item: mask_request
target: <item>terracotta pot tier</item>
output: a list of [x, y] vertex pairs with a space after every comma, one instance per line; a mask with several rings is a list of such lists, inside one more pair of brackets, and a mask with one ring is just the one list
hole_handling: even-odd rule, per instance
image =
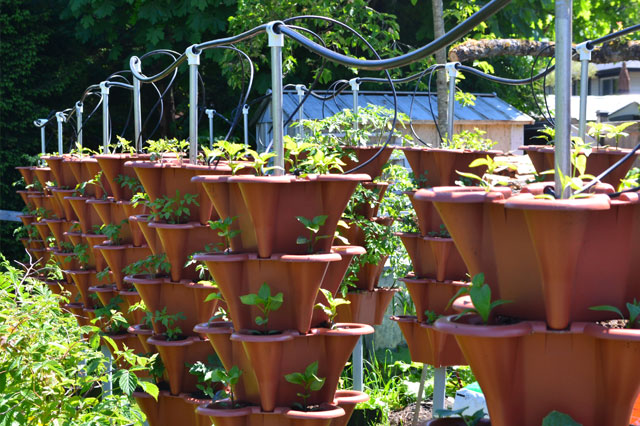
[[138, 339], [143, 347], [144, 353], [149, 354], [153, 354], [157, 353], [157, 349], [155, 346], [148, 343], [147, 339], [153, 335], [154, 331], [151, 329], [145, 328], [144, 324], [136, 324], [127, 328], [128, 333], [135, 335]]
[[100, 227], [103, 223], [100, 217], [92, 206], [86, 202], [91, 199], [84, 197], [71, 196], [73, 197], [64, 197], [71, 205], [79, 221], [83, 233], [91, 233], [94, 231], [94, 227]]
[[219, 164], [215, 166], [195, 165], [189, 164], [146, 162], [135, 161], [125, 163], [125, 167], [132, 167], [135, 171], [149, 197], [152, 202], [162, 196], [175, 197], [177, 190], [182, 197], [186, 193], [198, 195], [196, 200], [200, 206], [187, 206], [190, 210], [189, 220], [205, 224], [210, 220], [216, 220], [217, 216], [213, 211], [213, 207], [203, 188], [190, 180], [197, 175], [231, 175], [231, 168], [225, 164]]
[[[64, 160], [62, 164], [67, 164], [79, 184], [93, 179], [101, 170], [101, 169], [96, 159], [88, 156], [83, 156], [81, 157], [77, 157], [71, 160]], [[86, 185], [84, 191], [84, 196], [91, 197], [101, 198], [108, 195], [111, 191], [107, 180], [103, 174], [100, 179], [100, 185], [88, 184]], [[103, 188], [107, 191], [106, 195]]]
[[130, 306], [126, 299], [119, 294], [119, 292], [114, 284], [108, 284], [106, 285], [89, 287], [87, 291], [96, 293], [102, 305], [106, 306], [111, 303], [114, 298], [119, 298], [119, 303], [117, 303], [117, 310], [122, 313], [129, 324], [135, 324], [136, 320], [131, 313], [128, 312]]
[[77, 216], [70, 203], [66, 198], [74, 195], [75, 190], [71, 189], [52, 188], [52, 193], [55, 198], [62, 208], [63, 214], [60, 218], [70, 221], [76, 221], [78, 220]]
[[[194, 326], [200, 323], [208, 321], [214, 314], [218, 300], [213, 300], [205, 303], [204, 301], [209, 294], [217, 292], [215, 287], [194, 283], [187, 280], [180, 282], [172, 282], [168, 279], [158, 278], [146, 278], [142, 276], [126, 276], [125, 282], [133, 284], [144, 302], [149, 312], [153, 314], [166, 308], [166, 312], [171, 315], [182, 313], [186, 318], [178, 321], [173, 325], [181, 328], [183, 335], [192, 335]], [[165, 333], [165, 327], [154, 321], [153, 327], [156, 334]]]
[[428, 237], [423, 237], [418, 234], [404, 233], [397, 233], [406, 249], [411, 261], [415, 275], [420, 278], [434, 278], [438, 281], [451, 280], [461, 280], [466, 278], [467, 270], [463, 260], [458, 251], [452, 238]]
[[149, 219], [149, 215], [138, 215], [134, 216], [129, 216], [129, 221], [133, 228], [136, 224], [140, 231], [145, 241], [151, 251], [154, 255], [161, 253], [163, 253], [163, 248], [159, 237], [155, 228], [150, 228], [148, 223], [151, 223]]
[[376, 288], [371, 291], [366, 291], [348, 292], [346, 299], [351, 303], [338, 306], [337, 311], [337, 320], [341, 322], [349, 322], [372, 325], [381, 325], [386, 311], [394, 296], [400, 290], [395, 288]]
[[234, 333], [230, 323], [219, 323], [215, 324], [199, 324], [194, 330], [207, 336], [227, 371], [236, 364], [243, 372], [235, 391], [238, 400], [261, 406], [264, 411], [271, 411], [278, 406], [289, 406], [298, 401], [299, 386], [286, 382], [284, 375], [294, 372], [302, 372], [312, 362], [318, 361], [318, 377], [325, 377], [325, 384], [319, 391], [313, 392], [308, 400], [308, 404], [319, 404], [333, 401], [340, 374], [360, 336], [373, 333], [373, 327], [361, 324], [337, 324], [336, 329], [311, 329], [310, 333], [304, 335], [293, 331], [286, 331], [280, 334], [270, 335], [251, 335]]
[[110, 191], [109, 196], [113, 196], [116, 201], [129, 201], [133, 195], [133, 191], [117, 182], [119, 176], [125, 176], [138, 179], [133, 169], [123, 166], [128, 161], [143, 161], [151, 157], [146, 154], [102, 154], [94, 156], [103, 172], [103, 175], [109, 184], [108, 188]]
[[[231, 227], [242, 232], [231, 241], [231, 247], [234, 252], [253, 252], [257, 250], [260, 257], [268, 257], [275, 253], [307, 254], [307, 244], [297, 244], [296, 240], [301, 236], [308, 236], [309, 232], [295, 217], [300, 216], [310, 219], [323, 215], [327, 216], [325, 223], [316, 235], [324, 235], [333, 236], [338, 222], [358, 182], [369, 180], [369, 176], [361, 174], [350, 175], [311, 175], [306, 178], [297, 178], [291, 175], [279, 176], [198, 176], [192, 180], [201, 184], [213, 202], [214, 206], [221, 218], [236, 217]], [[316, 243], [313, 248], [315, 252], [329, 252], [333, 238], [324, 238]]]
[[207, 416], [215, 425], [224, 426], [323, 426], [328, 426], [332, 425], [333, 420], [341, 418], [345, 416], [345, 411], [340, 407], [330, 404], [321, 404], [322, 410], [316, 411], [298, 411], [290, 408], [282, 407], [277, 407], [270, 411], [261, 411], [259, 407], [254, 406], [232, 409], [223, 409], [210, 408], [204, 405], [197, 408], [197, 413], [202, 417]]
[[345, 415], [341, 417], [333, 419], [329, 426], [346, 426], [348, 423], [355, 408], [358, 403], [367, 402], [370, 398], [366, 393], [353, 390], [338, 390], [335, 394], [333, 403], [341, 408], [345, 411]]
[[19, 190], [15, 192], [21, 197], [21, 198], [23, 202], [28, 209], [28, 210], [32, 210], [36, 208], [32, 201], [28, 199], [28, 195], [34, 193], [27, 190]]
[[34, 179], [35, 175], [34, 171], [36, 167], [32, 166], [19, 166], [14, 168], [19, 171], [25, 182], [26, 187], [27, 186], [33, 184]]
[[46, 241], [51, 234], [49, 227], [46, 222], [42, 221], [38, 222], [33, 222], [35, 223], [31, 224], [35, 226], [37, 231], [40, 236], [41, 240]]
[[207, 245], [224, 248], [224, 239], [218, 235], [218, 230], [213, 230], [207, 225], [203, 225], [197, 222], [192, 222], [184, 224], [171, 224], [152, 222], [148, 224], [149, 228], [154, 228], [162, 244], [163, 250], [167, 257], [167, 261], [171, 264], [171, 277], [173, 281], [179, 281], [183, 279], [189, 279], [194, 280], [198, 279], [199, 273], [196, 271], [195, 264], [185, 268], [184, 264], [188, 261], [188, 256], [194, 253], [205, 251]]
[[[342, 260], [338, 253], [329, 254], [299, 255], [276, 255], [261, 259], [255, 254], [202, 254], [194, 256], [196, 260], [204, 261], [218, 286], [229, 308], [230, 315], [237, 330], [257, 330], [263, 332], [269, 330], [285, 330], [294, 329], [302, 333], [309, 332], [315, 302], [329, 263]], [[253, 320], [258, 316], [264, 316], [258, 306], [242, 304], [240, 297], [252, 293], [257, 294], [261, 286], [266, 283], [270, 286], [272, 296], [283, 292], [283, 302], [279, 309], [270, 313], [268, 324], [259, 325]]]
[[415, 304], [418, 321], [422, 322], [426, 321], [425, 311], [429, 310], [439, 315], [451, 315], [456, 312], [451, 308], [445, 309], [450, 301], [461, 288], [469, 285], [469, 283], [461, 281], [447, 281], [441, 282], [430, 279], [415, 278], [415, 276], [410, 275], [400, 280], [405, 283], [413, 302]]
[[178, 395], [181, 393], [188, 393], [197, 392], [197, 380], [196, 376], [189, 373], [189, 368], [185, 364], [192, 364], [198, 361], [206, 361], [210, 355], [216, 355], [209, 342], [196, 336], [190, 336], [185, 339], [176, 341], [167, 341], [165, 336], [155, 335], [147, 339], [148, 343], [156, 346], [165, 367], [169, 380], [171, 394]]
[[[381, 150], [382, 146], [360, 147], [343, 147], [344, 153], [354, 153], [357, 159], [355, 162], [346, 155], [342, 157], [342, 161], [345, 162], [344, 171], [350, 170], [364, 163], [369, 160]], [[388, 161], [395, 148], [391, 146], [384, 147], [381, 153], [369, 163], [357, 170], [357, 173], [361, 173], [369, 175], [372, 181], [377, 178], [383, 173], [381, 172]]]
[[[630, 149], [597, 147], [592, 149], [591, 153], [588, 157], [585, 173], [597, 176], [606, 170], [630, 152]], [[530, 145], [520, 147], [529, 157], [538, 173], [548, 170], [554, 170], [554, 147], [547, 145]], [[610, 184], [616, 188], [620, 183], [621, 179], [625, 177], [640, 153], [636, 153], [630, 157], [622, 164], [602, 179], [602, 182]], [[553, 181], [555, 175], [551, 174], [549, 175], [542, 175], [546, 181]]]
[[50, 168], [46, 167], [33, 167], [32, 170], [34, 177], [38, 182], [45, 192], [47, 192], [49, 187], [48, 188], [47, 182], [51, 182], [54, 180], [53, 175]]
[[[136, 335], [130, 334], [126, 332], [119, 334], [107, 334], [114, 342], [119, 351], [125, 351], [125, 346], [129, 349], [133, 349], [134, 354], [144, 354], [144, 349]], [[117, 363], [118, 368], [125, 369], [131, 368], [131, 364], [122, 359]], [[113, 358], [116, 358], [116, 352], [112, 346], [103, 341], [103, 344], [108, 348]], [[135, 371], [134, 373], [139, 377], [150, 377], [146, 371]]]
[[64, 154], [66, 155], [50, 156], [42, 157], [47, 163], [59, 188], [73, 190], [76, 186], [78, 182], [76, 178], [72, 172], [68, 162], [64, 162], [65, 158], [71, 160], [72, 156]]
[[522, 322], [510, 325], [496, 326], [481, 326], [479, 316], [466, 315], [455, 322], [452, 317], [440, 318], [435, 324], [436, 329], [455, 336], [485, 395], [493, 426], [521, 425], [526, 426], [539, 426], [546, 415], [554, 409], [566, 413], [585, 426], [627, 426], [636, 396], [640, 390], [640, 370], [637, 363], [640, 358], [640, 330], [626, 329], [610, 329], [591, 323], [574, 322], [568, 330], [558, 331], [548, 330], [544, 322]]
[[60, 218], [64, 216], [64, 211], [58, 200], [56, 200], [54, 196], [43, 193], [32, 193], [26, 196], [29, 203], [31, 201], [35, 208], [41, 208], [47, 211], [52, 218]]
[[81, 300], [86, 308], [92, 308], [97, 304], [90, 298], [90, 294], [94, 291], [90, 288], [110, 284], [109, 278], [106, 278], [102, 281], [98, 281], [96, 270], [65, 270], [64, 272], [71, 277], [81, 296]]
[[106, 235], [96, 234], [82, 234], [83, 241], [88, 244], [91, 254], [95, 259], [95, 269], [99, 272], [103, 270], [108, 266], [100, 250], [94, 247], [104, 244], [107, 240]]
[[56, 247], [60, 248], [62, 242], [70, 242], [70, 239], [64, 234], [69, 231], [71, 227], [75, 222], [67, 221], [63, 219], [44, 219], [43, 222], [47, 224], [51, 233], [55, 239]]
[[[120, 231], [121, 244], [133, 244], [139, 247], [142, 243], [142, 237], [141, 233], [137, 227], [133, 228], [128, 221], [130, 215], [125, 209], [122, 202], [117, 202], [113, 198], [109, 199], [97, 199], [87, 200], [87, 202], [95, 211], [103, 224], [113, 224], [121, 226]], [[127, 210], [134, 208], [128, 206]], [[142, 212], [142, 206], [138, 209]], [[134, 237], [134, 230], [137, 235]]]
[[119, 290], [127, 290], [123, 280], [124, 276], [123, 269], [129, 265], [145, 258], [150, 255], [150, 251], [147, 246], [136, 247], [132, 245], [123, 245], [119, 246], [105, 245], [98, 245], [93, 248], [100, 250], [111, 271], [113, 280]]
[[172, 395], [167, 391], [160, 391], [157, 401], [149, 394], [142, 392], [134, 392], [133, 395], [140, 408], [146, 415], [149, 426], [174, 426], [178, 425], [201, 426], [212, 426], [211, 422], [207, 417], [196, 414], [196, 408], [202, 404], [208, 404], [211, 400], [196, 400], [192, 398], [187, 394], [181, 394], [176, 396]]
[[419, 362], [437, 367], [460, 365], [468, 365], [453, 335], [447, 334], [440, 331], [436, 330], [434, 326], [420, 322], [415, 316], [392, 316], [391, 320], [396, 321], [401, 330], [409, 349], [412, 362]]
[[69, 253], [70, 252], [63, 252], [56, 250], [52, 250], [51, 254], [52, 254], [57, 263], [59, 267], [63, 269], [78, 270], [80, 269], [80, 265], [77, 258], [73, 252]]
[[[372, 219], [377, 216], [380, 204], [389, 186], [389, 183], [373, 183], [370, 182], [361, 184], [366, 189], [374, 192], [373, 196], [366, 202], [357, 206], [354, 212], [355, 214], [363, 216], [368, 219]], [[370, 204], [373, 203], [373, 206]]]
[[488, 156], [493, 157], [503, 153], [495, 150], [485, 151], [475, 151], [456, 149], [416, 148], [401, 148], [411, 167], [416, 179], [427, 178], [419, 182], [421, 188], [441, 186], [450, 186], [455, 184], [455, 181], [461, 178], [456, 172], [457, 171], [476, 174], [481, 176], [485, 171], [487, 167], [481, 167], [469, 168], [469, 164], [476, 159]]
[[613, 318], [609, 313], [589, 310], [592, 306], [607, 304], [623, 308], [625, 303], [640, 294], [637, 280], [633, 279], [639, 264], [636, 250], [638, 226], [636, 216], [640, 214], [640, 204], [635, 194], [626, 194], [613, 201], [603, 194], [596, 194], [587, 198], [555, 201], [536, 199], [524, 189], [520, 195], [509, 198], [509, 191], [491, 192], [476, 189], [451, 187], [419, 191], [414, 198], [434, 202], [454, 240], [472, 276], [482, 272], [491, 288], [493, 298], [513, 301], [497, 308], [495, 313], [524, 319], [545, 320], [553, 329], [564, 329], [573, 321], [595, 321]]

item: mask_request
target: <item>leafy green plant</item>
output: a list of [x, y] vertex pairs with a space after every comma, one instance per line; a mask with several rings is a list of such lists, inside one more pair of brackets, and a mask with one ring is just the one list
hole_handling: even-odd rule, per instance
[[81, 227], [79, 223], [80, 222], [74, 222], [70, 227], [68, 232], [71, 233], [81, 233]]
[[439, 230], [437, 231], [430, 231], [426, 234], [430, 237], [441, 238], [451, 238], [450, 234], [449, 233], [444, 224], [441, 224]]
[[96, 318], [92, 320], [92, 323], [101, 322], [103, 325], [105, 333], [115, 335], [125, 332], [130, 325], [119, 310], [119, 306], [124, 302], [121, 296], [116, 296], [111, 299], [107, 305], [95, 309], [94, 311]]
[[283, 295], [282, 291], [272, 296], [270, 287], [267, 283], [263, 283], [257, 293], [251, 293], [240, 297], [241, 302], [246, 305], [255, 306], [263, 313], [263, 316], [257, 316], [254, 320], [258, 326], [266, 326], [268, 323], [270, 313], [277, 310], [282, 306], [283, 300]]
[[308, 365], [303, 373], [295, 372], [285, 375], [285, 380], [290, 383], [302, 386], [304, 391], [295, 394], [301, 398], [302, 398], [302, 404], [295, 403], [293, 407], [303, 410], [303, 411], [308, 409], [307, 399], [311, 396], [311, 392], [320, 390], [323, 386], [325, 382], [325, 378], [320, 378], [317, 376], [318, 368], [318, 360]]
[[107, 198], [108, 194], [102, 182], [102, 176], [103, 172], [100, 171], [92, 178], [87, 181], [81, 182], [76, 185], [75, 191], [82, 196], [85, 196], [86, 192], [88, 186], [95, 186], [101, 189], [102, 193], [102, 198], [105, 199]]
[[470, 426], [474, 426], [478, 425], [480, 421], [484, 418], [484, 410], [480, 409], [472, 414], [471, 416], [461, 414], [467, 409], [466, 407], [461, 409], [455, 410], [436, 410], [436, 415], [439, 417], [459, 417], [463, 419], [465, 425]]
[[198, 194], [185, 193], [182, 197], [177, 189], [174, 197], [169, 197], [166, 195], [156, 198], [150, 205], [152, 209], [152, 213], [150, 215], [150, 220], [155, 221], [162, 221], [171, 224], [187, 223], [190, 213], [189, 205], [200, 206], [196, 199]]
[[181, 320], [185, 320], [186, 316], [182, 312], [178, 312], [174, 314], [167, 314], [167, 307], [164, 307], [162, 311], [157, 310], [153, 316], [154, 322], [159, 323], [165, 327], [164, 335], [165, 335], [167, 341], [172, 341], [181, 340], [182, 336], [182, 329], [178, 326], [172, 326], [176, 323]]
[[189, 142], [185, 140], [179, 140], [174, 138], [170, 139], [148, 140], [145, 148], [146, 152], [150, 154], [150, 160], [162, 162], [167, 154], [176, 154], [180, 160], [181, 159], [185, 151], [189, 146]]
[[232, 217], [228, 217], [224, 219], [220, 219], [216, 221], [209, 221], [208, 223], [209, 227], [213, 230], [218, 230], [218, 236], [223, 237], [225, 241], [225, 246], [223, 252], [229, 253], [231, 249], [231, 240], [235, 237], [240, 234], [241, 230], [232, 230], [231, 227], [233, 223], [237, 218], [237, 216]]
[[[456, 171], [456, 173], [463, 177], [473, 180], [478, 181], [479, 185], [485, 189], [488, 193], [493, 187], [493, 183], [487, 177], [496, 173], [499, 168], [505, 167], [512, 170], [517, 170], [517, 167], [513, 164], [509, 163], [505, 161], [495, 160], [488, 155], [485, 158], [479, 158], [472, 161], [469, 165], [470, 168], [484, 166], [486, 166], [486, 171], [482, 177], [472, 173]], [[504, 185], [507, 183], [499, 180], [496, 185]]]
[[542, 134], [533, 138], [534, 139], [541, 139], [545, 140], [545, 144], [550, 145], [554, 145], [555, 143], [555, 128], [547, 126], [546, 126], [542, 129], [537, 131]]
[[442, 148], [449, 149], [464, 149], [476, 151], [482, 151], [491, 149], [497, 142], [487, 138], [481, 137], [487, 132], [476, 128], [472, 131], [466, 130], [454, 135], [450, 140], [443, 141]]
[[166, 276], [170, 273], [171, 266], [168, 261], [165, 253], [159, 253], [161, 254], [150, 255], [145, 258], [131, 264], [124, 268], [123, 271], [126, 275], [136, 275], [143, 274], [149, 277], [154, 278], [162, 276]]
[[328, 307], [321, 303], [317, 303], [314, 307], [315, 309], [319, 309], [325, 313], [329, 317], [328, 321], [332, 330], [335, 326], [335, 318], [337, 315], [337, 306], [349, 304], [352, 302], [341, 298], [334, 298], [333, 294], [329, 291], [325, 289], [321, 288], [319, 290], [325, 297], [327, 301]]
[[273, 170], [277, 167], [274, 166], [268, 167], [269, 161], [277, 155], [272, 152], [267, 152], [259, 153], [251, 149], [246, 149], [246, 152], [252, 159], [251, 165], [254, 169], [256, 176], [260, 176], [264, 175], [268, 171]]
[[599, 122], [601, 123], [594, 122], [590, 122], [586, 124], [589, 126], [588, 135], [593, 136], [597, 143], [603, 134], [605, 134], [606, 138], [611, 138], [615, 139], [615, 147], [618, 148], [619, 144], [620, 138], [629, 136], [628, 132], [624, 132], [625, 129], [636, 123], [631, 121], [629, 122], [624, 122], [617, 126], [609, 123]]
[[552, 411], [543, 419], [542, 426], [582, 426], [581, 424], [576, 422], [572, 417], [566, 414], [556, 411]]
[[99, 283], [103, 281], [107, 278], [109, 277], [110, 269], [107, 265], [102, 271], [96, 273], [96, 277]]
[[123, 188], [127, 188], [131, 190], [134, 194], [140, 192], [144, 192], [144, 189], [140, 182], [136, 177], [132, 177], [125, 175], [120, 174], [115, 178], [115, 182], [119, 184]]
[[336, 171], [340, 173], [344, 172], [343, 168], [346, 164], [340, 159], [341, 155], [337, 153], [326, 153], [322, 150], [319, 149], [314, 152], [308, 154], [305, 160], [300, 165], [300, 169], [303, 170], [302, 175], [314, 173], [319, 174], [327, 174], [332, 171]]
[[[189, 372], [197, 377], [199, 383], [197, 387], [213, 400], [218, 401], [227, 397], [230, 399], [229, 408], [236, 408], [236, 402], [233, 388], [238, 382], [242, 374], [242, 370], [235, 366], [228, 370], [217, 366], [207, 365], [199, 360], [190, 367]], [[219, 383], [222, 385], [222, 389], [216, 390], [212, 384]], [[221, 401], [217, 403], [224, 404]]]
[[321, 215], [310, 219], [300, 216], [296, 216], [296, 218], [309, 232], [309, 237], [302, 236], [298, 236], [296, 242], [299, 245], [307, 244], [307, 252], [310, 254], [314, 252], [314, 247], [319, 240], [329, 238], [329, 235], [317, 235], [320, 229], [325, 223], [328, 216], [326, 215]]
[[121, 245], [122, 241], [121, 231], [124, 224], [128, 223], [128, 219], [124, 219], [118, 224], [111, 223], [109, 224], [103, 224], [100, 228], [101, 233], [105, 235], [110, 241], [112, 245]]
[[612, 312], [616, 314], [623, 320], [627, 320], [626, 328], [640, 328], [640, 301], [634, 299], [633, 303], [627, 302], [626, 307], [629, 313], [628, 319], [617, 307], [609, 305], [602, 305], [590, 307], [589, 309], [595, 311], [607, 311]]
[[468, 294], [471, 298], [473, 304], [473, 308], [467, 308], [456, 317], [458, 318], [467, 313], [474, 313], [479, 315], [482, 320], [483, 324], [488, 324], [490, 319], [491, 312], [495, 307], [512, 302], [512, 301], [501, 300], [491, 301], [491, 290], [488, 284], [484, 283], [484, 274], [480, 273], [472, 278], [471, 285], [460, 289], [448, 303], [447, 308], [450, 307], [457, 298], [463, 295]]
[[116, 135], [116, 142], [109, 145], [109, 151], [113, 153], [122, 153], [135, 154], [136, 150], [135, 146], [132, 141], [127, 140], [119, 135]]
[[89, 258], [89, 248], [88, 244], [76, 244], [73, 250], [75, 256], [83, 269], [88, 266]]
[[424, 315], [426, 316], [426, 320], [425, 322], [430, 325], [434, 323], [435, 323], [436, 320], [442, 316], [442, 315], [436, 313], [436, 312], [428, 310], [425, 310]]
[[206, 147], [202, 147], [205, 154], [205, 162], [210, 163], [215, 159], [219, 157], [225, 160], [232, 171], [232, 174], [235, 174], [246, 165], [241, 162], [247, 154], [247, 149], [243, 144], [231, 142], [224, 140], [219, 140], [214, 145], [214, 149], [209, 149]]

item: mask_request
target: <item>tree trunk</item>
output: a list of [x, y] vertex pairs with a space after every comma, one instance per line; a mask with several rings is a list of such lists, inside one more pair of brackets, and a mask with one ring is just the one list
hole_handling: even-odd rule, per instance
[[[437, 105], [438, 115], [437, 120], [442, 136], [445, 140], [451, 136], [445, 135], [447, 127], [447, 115], [448, 105], [447, 86], [446, 71], [443, 69], [437, 71]], [[443, 0], [432, 0], [432, 4], [434, 27], [434, 38], [437, 38], [445, 34], [443, 11]], [[446, 47], [435, 52], [436, 63], [444, 65], [447, 61]], [[440, 146], [440, 140], [437, 140], [434, 146]]]
[[[527, 40], [513, 39], [473, 40], [470, 39], [452, 48], [449, 53], [450, 61], [469, 62], [478, 59], [484, 59], [502, 56], [529, 56], [552, 57], [555, 53], [555, 42], [543, 42]], [[640, 41], [634, 41], [618, 42], [614, 41], [596, 47], [592, 52], [591, 63], [608, 63], [632, 60], [637, 60], [640, 56]], [[579, 55], [575, 55], [572, 60], [579, 61]]]

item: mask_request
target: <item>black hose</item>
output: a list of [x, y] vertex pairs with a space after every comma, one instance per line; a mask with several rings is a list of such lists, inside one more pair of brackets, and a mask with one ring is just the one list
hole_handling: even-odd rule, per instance
[[640, 23], [632, 26], [599, 38], [594, 40], [588, 41], [585, 46], [589, 49], [594, 49], [595, 45], [602, 44], [606, 42], [611, 40], [633, 32], [640, 31]]

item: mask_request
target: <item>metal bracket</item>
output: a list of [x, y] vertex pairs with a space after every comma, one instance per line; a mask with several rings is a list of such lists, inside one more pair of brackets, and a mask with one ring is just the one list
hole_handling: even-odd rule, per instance
[[81, 101], [77, 101], [75, 105], [76, 109], [76, 111], [80, 111], [82, 114], [83, 110], [83, 103]]
[[213, 119], [214, 115], [216, 111], [215, 109], [205, 109], [205, 113], [209, 119]]
[[585, 42], [578, 44], [575, 48], [576, 52], [580, 54], [580, 61], [584, 61], [585, 60], [590, 61], [591, 59], [591, 53], [593, 49], [587, 45], [591, 42], [589, 41], [585, 41]]
[[280, 21], [273, 21], [267, 24], [266, 31], [268, 35], [268, 47], [284, 47], [284, 36], [281, 32], [276, 32], [277, 26], [284, 24]]
[[99, 84], [101, 91], [101, 93], [102, 95], [107, 94], [108, 96], [110, 89], [110, 88], [107, 81], [104, 81]]
[[33, 124], [37, 127], [42, 127], [46, 124], [48, 120], [43, 118], [35, 120], [34, 120]]
[[354, 91], [358, 91], [360, 86], [359, 77], [357, 77], [349, 80], [349, 84], [353, 92]]
[[305, 85], [301, 84], [296, 84], [295, 87], [298, 97], [300, 98], [304, 96], [305, 89], [306, 89]]
[[455, 79], [458, 73], [458, 69], [457, 68], [460, 64], [460, 62], [451, 62], [446, 64], [445, 65], [445, 70], [446, 70], [449, 77]]
[[200, 50], [196, 51], [195, 49], [196, 45], [191, 45], [186, 49], [185, 53], [187, 57], [188, 61], [188, 65], [200, 65], [200, 56], [201, 52]]
[[56, 112], [56, 118], [59, 123], [63, 123], [66, 121], [66, 117], [64, 113], [60, 111], [61, 112]]

